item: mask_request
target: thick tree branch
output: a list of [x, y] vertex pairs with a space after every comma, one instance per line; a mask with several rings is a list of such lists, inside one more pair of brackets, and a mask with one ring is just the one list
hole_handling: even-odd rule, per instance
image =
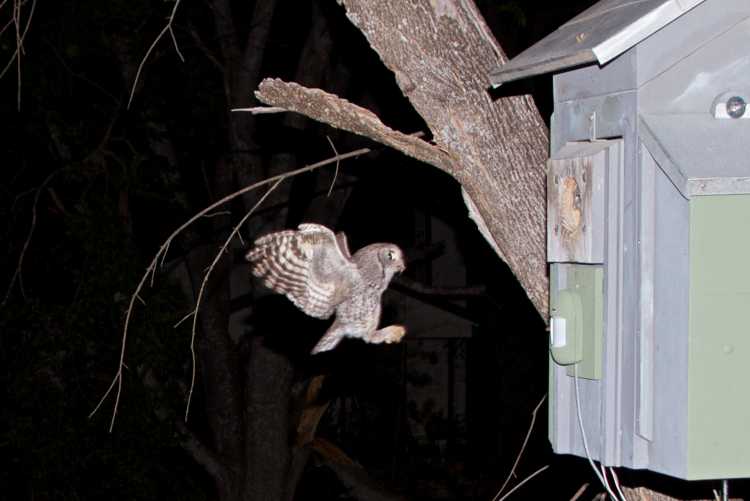
[[403, 497], [387, 491], [377, 482], [369, 476], [365, 470], [334, 444], [322, 438], [315, 438], [310, 445], [321, 457], [326, 465], [333, 471], [355, 499], [365, 499], [369, 501], [406, 501]]
[[367, 137], [393, 148], [411, 157], [432, 165], [450, 174], [454, 175], [459, 165], [447, 153], [419, 138], [396, 131], [384, 125], [375, 114], [346, 100], [318, 89], [310, 89], [295, 83], [290, 83], [277, 79], [264, 79], [255, 94], [260, 101], [271, 106], [284, 108], [301, 114], [334, 127]]
[[360, 29], [386, 66], [394, 73], [397, 84], [432, 131], [436, 145], [414, 140], [404, 140], [403, 135], [386, 127], [370, 112], [328, 94], [273, 80], [264, 80], [256, 96], [267, 104], [283, 107], [346, 130], [372, 138], [450, 173], [461, 183], [473, 219], [499, 256], [507, 262], [541, 315], [546, 319], [548, 300], [545, 245], [545, 164], [548, 146], [547, 130], [530, 97], [522, 96], [493, 100], [488, 92], [490, 70], [504, 60], [504, 55], [471, 0], [392, 0], [388, 9], [368, 0], [342, 0], [350, 20]]
[[362, 32], [383, 62], [394, 74], [399, 87], [431, 129], [437, 146], [460, 159], [462, 165], [457, 176], [476, 210], [473, 219], [483, 221], [499, 255], [506, 261], [543, 317], [547, 314], [547, 288], [545, 242], [545, 167], [548, 145], [546, 128], [530, 98], [521, 96], [495, 100], [487, 93], [489, 70], [504, 60], [505, 56], [471, 0], [393, 0], [387, 10], [368, 0], [342, 0], [349, 18]]

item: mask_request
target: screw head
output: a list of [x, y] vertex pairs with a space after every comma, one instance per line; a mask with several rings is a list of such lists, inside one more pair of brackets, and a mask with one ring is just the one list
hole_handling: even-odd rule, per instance
[[747, 107], [747, 103], [742, 97], [738, 96], [732, 96], [727, 100], [725, 105], [727, 114], [734, 119], [738, 119], [744, 116]]

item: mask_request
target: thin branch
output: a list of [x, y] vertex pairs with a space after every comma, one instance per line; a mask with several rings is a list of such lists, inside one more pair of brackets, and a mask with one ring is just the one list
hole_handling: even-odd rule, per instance
[[54, 44], [43, 38], [43, 43], [49, 47], [54, 55], [66, 71], [73, 77], [81, 80], [111, 99], [116, 105], [119, 105], [119, 99], [100, 84], [89, 78], [83, 73], [76, 72], [70, 67], [54, 45]]
[[0, 309], [6, 305], [16, 281], [18, 280], [22, 273], [22, 268], [24, 259], [35, 229], [37, 220], [37, 207], [40, 196], [43, 190], [60, 171], [59, 170], [52, 173], [37, 187], [32, 206], [32, 214], [29, 231], [26, 239], [22, 247], [15, 270], [10, 281], [3, 300], [0, 304]]
[[584, 483], [576, 492], [573, 496], [569, 501], [577, 501], [583, 494], [589, 486], [589, 483]]
[[506, 499], [514, 492], [526, 483], [542, 472], [549, 468], [549, 465], [545, 465], [530, 475], [520, 482], [515, 486], [506, 494], [502, 497], [498, 499], [492, 501], [503, 501]]
[[[11, 18], [0, 30], [0, 36], [12, 25], [14, 24], [14, 19], [12, 15]], [[3, 6], [4, 4], [6, 2], [3, 2]], [[1, 5], [0, 8], [2, 7]]]
[[181, 319], [176, 323], [174, 324], [173, 328], [176, 328], [184, 322], [196, 314], [196, 310], [194, 309], [188, 313]]
[[220, 73], [225, 73], [225, 67], [207, 46], [203, 42], [199, 35], [190, 22], [189, 34], [190, 33], [196, 44], [196, 45], [211, 63], [218, 69]]
[[146, 53], [139, 64], [127, 104], [127, 109], [129, 109], [132, 102], [137, 85], [143, 68], [151, 53], [154, 49], [165, 33], [169, 32], [171, 36], [178, 56], [183, 63], [185, 61], [180, 51], [172, 28], [172, 24], [181, 0], [176, 0], [167, 22], [167, 23], [157, 36], [149, 47]]
[[181, 422], [177, 419], [176, 426], [183, 438], [180, 442], [182, 447], [198, 464], [202, 465], [212, 478], [218, 483], [226, 480], [227, 470], [215, 453], [203, 444], [204, 443]]
[[57, 194], [54, 188], [48, 187], [47, 191], [50, 197], [57, 208], [63, 215], [68, 216], [70, 215], [62, 201]]
[[286, 177], [282, 177], [275, 182], [247, 213], [233, 229], [216, 255], [205, 273], [196, 300], [191, 332], [191, 337], [190, 348], [192, 363], [191, 381], [187, 399], [184, 421], [188, 421], [189, 410], [195, 383], [196, 369], [195, 340], [196, 336], [198, 313], [207, 282], [211, 273], [234, 237], [249, 218], [255, 211]]
[[16, 49], [4, 68], [0, 73], [0, 80], [4, 76], [14, 62], [17, 61], [17, 83], [18, 87], [17, 94], [17, 104], [18, 110], [20, 110], [21, 90], [21, 56], [24, 52], [23, 47], [23, 43], [30, 26], [33, 16], [35, 10], [36, 0], [32, 0], [29, 15], [22, 33], [20, 29], [21, 19], [21, 8], [24, 2], [19, 0], [15, 0], [13, 4], [13, 12], [11, 22], [15, 26], [16, 40]]
[[[336, 182], [338, 176], [339, 170], [339, 166], [340, 162], [336, 161], [335, 170], [333, 178], [326, 197], [330, 197], [331, 194]], [[338, 156], [338, 152], [333, 142], [328, 135], [326, 137], [334, 153], [334, 155]]]
[[110, 433], [113, 429], [117, 414], [122, 388], [122, 370], [124, 366], [124, 359], [127, 342], [128, 331], [136, 299], [140, 300], [139, 295], [152, 271], [156, 267], [167, 251], [173, 239], [193, 223], [226, 203], [242, 195], [265, 185], [272, 183], [314, 170], [337, 161], [357, 157], [370, 152], [371, 148], [361, 148], [347, 153], [318, 162], [287, 173], [274, 176], [245, 187], [224, 197], [200, 211], [189, 219], [168, 236], [151, 261], [131, 297], [125, 317], [118, 368], [108, 389], [103, 395], [93, 411], [89, 414], [89, 418], [93, 417], [113, 390], [117, 388], [116, 396], [109, 428]]
[[226, 210], [224, 211], [218, 211], [214, 213], [206, 214], [202, 217], [208, 218], [211, 218], [221, 216], [231, 215], [231, 211]]
[[374, 140], [397, 150], [406, 155], [432, 165], [452, 175], [456, 175], [459, 169], [459, 161], [450, 153], [414, 136], [397, 131], [387, 126], [372, 112], [337, 96], [318, 89], [311, 89], [292, 82], [287, 82], [277, 79], [264, 79], [254, 95], [262, 102], [271, 106], [280, 107], [301, 114], [318, 121]]
[[[494, 501], [500, 496], [511, 479], [515, 475], [515, 471], [519, 463], [527, 444], [533, 429], [538, 411], [546, 399], [548, 394], [545, 394], [539, 402], [532, 412], [532, 418], [526, 435], [520, 450], [512, 467], [505, 481], [495, 497]], [[514, 487], [508, 494], [514, 490]], [[500, 499], [503, 499], [508, 496], [506, 496]]]
[[17, 79], [17, 110], [20, 110], [22, 86], [21, 62], [22, 56], [25, 52], [23, 49], [23, 42], [20, 36], [20, 29], [21, 7], [22, 3], [21, 0], [16, 0], [14, 3], [14, 23], [16, 36], [17, 58], [16, 56]]
[[169, 31], [170, 35], [177, 54], [183, 64], [185, 61], [185, 59], [181, 52], [173, 30], [171, 25], [170, 24]]
[[258, 106], [260, 107], [238, 108], [232, 108], [230, 112], [247, 112], [253, 115], [268, 114], [282, 113], [289, 112], [286, 108], [269, 106]]

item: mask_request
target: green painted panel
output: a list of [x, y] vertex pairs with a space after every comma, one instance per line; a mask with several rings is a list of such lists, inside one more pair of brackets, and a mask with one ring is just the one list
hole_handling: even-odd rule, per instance
[[750, 392], [747, 385], [750, 380], [750, 260], [750, 196], [746, 195], [696, 196], [690, 202], [690, 321], [688, 367], [688, 479], [697, 479], [750, 477]]
[[[574, 265], [572, 273], [572, 284], [569, 276], [569, 289], [580, 297], [582, 308], [582, 360], [578, 365], [578, 373], [579, 377], [590, 379], [601, 379], [602, 373], [603, 305], [603, 265]], [[575, 371], [571, 365], [567, 370], [567, 374], [572, 377]]]
[[[567, 345], [563, 347], [551, 347], [551, 355], [556, 363], [568, 366], [567, 374], [573, 377], [573, 364], [578, 362], [578, 377], [590, 379], [601, 379], [602, 365], [603, 309], [603, 266], [587, 264], [552, 264], [551, 269], [551, 289], [550, 306], [552, 316], [562, 317], [567, 320]], [[561, 289], [559, 285], [559, 274], [565, 269], [566, 279], [566, 289]]]

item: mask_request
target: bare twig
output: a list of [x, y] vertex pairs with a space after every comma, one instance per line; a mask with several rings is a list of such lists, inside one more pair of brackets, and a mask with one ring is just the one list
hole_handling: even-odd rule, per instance
[[500, 498], [492, 501], [503, 501], [509, 497], [509, 496], [523, 485], [532, 479], [536, 476], [544, 471], [549, 468], [549, 465], [545, 465], [537, 470], [533, 473], [520, 482], [509, 491], [505, 495]]
[[173, 31], [172, 24], [181, 0], [175, 0], [175, 3], [166, 24], [149, 47], [146, 53], [139, 64], [131, 90], [127, 105], [127, 109], [129, 109], [132, 102], [139, 78], [146, 61], [157, 44], [168, 31], [173, 41], [177, 55], [183, 63], [185, 60], [179, 48]]
[[93, 417], [113, 390], [117, 388], [116, 396], [109, 428], [110, 433], [113, 429], [117, 414], [122, 388], [122, 372], [127, 341], [128, 331], [136, 299], [140, 300], [139, 294], [153, 271], [167, 251], [173, 239], [194, 222], [215, 210], [215, 209], [232, 200], [259, 187], [311, 171], [338, 161], [360, 156], [370, 152], [371, 148], [362, 148], [312, 164], [290, 172], [274, 176], [245, 187], [224, 197], [200, 211], [189, 219], [168, 236], [151, 261], [132, 295], [126, 312], [122, 338], [120, 356], [117, 370], [110, 385], [99, 401], [93, 411], [89, 414], [89, 418]]
[[253, 115], [266, 114], [284, 113], [290, 111], [285, 108], [280, 107], [264, 106], [258, 106], [260, 107], [236, 108], [232, 108], [231, 111], [234, 112], [247, 112]]
[[[505, 481], [496, 495], [494, 501], [501, 495], [511, 479], [515, 475], [515, 471], [526, 447], [535, 423], [537, 413], [547, 397], [546, 393], [539, 402], [532, 412], [532, 416], [528, 430], [520, 450], [512, 467]], [[508, 494], [514, 490], [514, 487]], [[504, 497], [500, 499], [506, 498]]]
[[53, 54], [67, 72], [73, 77], [81, 80], [111, 99], [116, 105], [119, 105], [119, 98], [105, 88], [100, 84], [86, 76], [85, 74], [74, 71], [67, 63], [54, 44], [43, 38], [43, 43], [49, 47]]
[[15, 270], [12, 276], [0, 307], [1, 309], [6, 305], [16, 281], [21, 279], [22, 269], [24, 259], [35, 229], [37, 220], [37, 207], [40, 196], [43, 190], [60, 171], [59, 170], [50, 174], [36, 189], [32, 207], [31, 221], [28, 233], [21, 250]]
[[48, 187], [47, 192], [49, 193], [50, 197], [57, 208], [64, 216], [70, 216], [65, 206], [62, 201], [57, 194], [53, 187]]
[[198, 313], [207, 282], [211, 273], [231, 241], [249, 218], [255, 211], [278, 186], [285, 178], [283, 177], [275, 182], [247, 213], [233, 229], [218, 252], [205, 273], [196, 300], [192, 324], [190, 348], [192, 363], [191, 381], [187, 399], [184, 419], [187, 423], [190, 405], [195, 384], [196, 368], [195, 341], [197, 326]]
[[26, 53], [23, 49], [23, 41], [21, 38], [20, 34], [21, 12], [22, 0], [15, 0], [14, 3], [13, 15], [16, 37], [17, 56], [16, 57], [17, 81], [17, 108], [20, 112], [20, 106], [22, 87], [21, 63], [22, 55]]
[[181, 435], [180, 444], [191, 456], [198, 464], [201, 464], [213, 479], [218, 482], [226, 481], [227, 471], [220, 458], [209, 448], [205, 446], [201, 440], [180, 421], [176, 420], [176, 427]]
[[17, 107], [20, 111], [21, 91], [22, 87], [21, 82], [21, 56], [24, 52], [23, 45], [24, 40], [31, 24], [36, 4], [36, 0], [32, 0], [28, 18], [22, 32], [21, 29], [21, 11], [22, 7], [25, 2], [21, 0], [14, 0], [12, 7], [12, 17], [9, 23], [15, 26], [16, 49], [4, 68], [0, 73], [0, 80], [4, 76], [15, 60], [17, 64]]
[[[330, 197], [338, 176], [340, 162], [337, 161], [335, 167], [334, 175], [326, 197]], [[338, 152], [333, 142], [328, 135], [326, 137], [333, 151], [335, 156], [338, 156]]]
[[573, 496], [569, 501], [577, 501], [583, 494], [589, 486], [589, 483], [584, 483], [576, 492]]
[[196, 30], [193, 27], [191, 22], [190, 24], [189, 33], [190, 33], [195, 42], [197, 47], [201, 50], [209, 61], [218, 69], [221, 74], [225, 72], [224, 66], [207, 46], [203, 42]]
[[188, 313], [181, 319], [176, 323], [174, 324], [173, 328], [176, 328], [184, 322], [196, 314], [196, 310], [194, 309]]
[[227, 210], [223, 211], [219, 211], [212, 213], [206, 214], [202, 217], [208, 218], [211, 218], [221, 216], [231, 215], [231, 211], [225, 211]]

